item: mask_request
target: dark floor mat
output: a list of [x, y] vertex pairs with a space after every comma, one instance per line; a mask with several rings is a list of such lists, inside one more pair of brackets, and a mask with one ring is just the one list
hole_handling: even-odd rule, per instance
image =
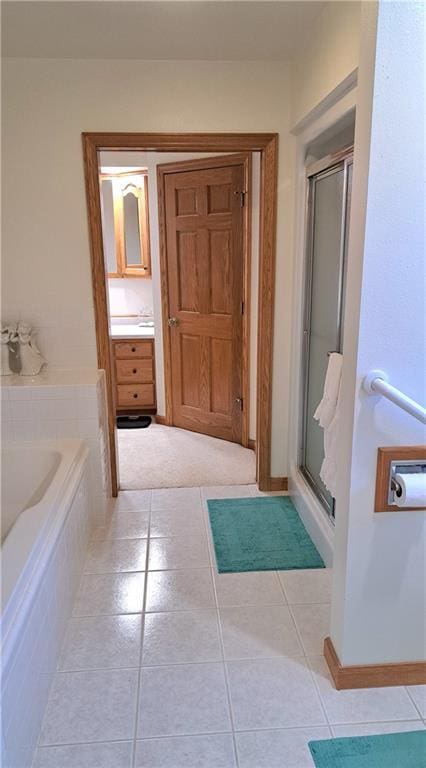
[[116, 422], [118, 429], [132, 429], [145, 428], [150, 426], [152, 419], [150, 416], [140, 415], [134, 416], [128, 415], [126, 416], [117, 416]]

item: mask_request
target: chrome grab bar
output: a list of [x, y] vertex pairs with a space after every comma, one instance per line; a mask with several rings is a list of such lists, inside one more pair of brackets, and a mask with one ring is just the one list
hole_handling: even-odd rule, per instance
[[362, 386], [365, 392], [370, 395], [382, 395], [421, 422], [426, 425], [426, 409], [396, 388], [389, 383], [389, 378], [385, 372], [378, 370], [371, 370], [364, 378]]

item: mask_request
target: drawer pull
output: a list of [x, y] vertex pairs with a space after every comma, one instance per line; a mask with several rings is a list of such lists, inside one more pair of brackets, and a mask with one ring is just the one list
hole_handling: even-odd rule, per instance
[[133, 346], [131, 349], [132, 352], [135, 352], [136, 350], [135, 346], [134, 348]]
[[132, 368], [132, 373], [135, 374], [137, 373], [137, 369], [135, 367], [133, 370]]
[[139, 408], [144, 406], [149, 407], [153, 407], [155, 404], [155, 385], [152, 383], [132, 384], [134, 385], [117, 384], [117, 401], [118, 407], [122, 407], [129, 406], [135, 408]]

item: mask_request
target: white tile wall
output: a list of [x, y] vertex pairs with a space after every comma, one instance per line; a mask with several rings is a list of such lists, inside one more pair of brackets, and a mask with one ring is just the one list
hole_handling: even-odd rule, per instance
[[91, 501], [91, 508], [94, 512], [97, 524], [102, 525], [105, 520], [111, 489], [105, 382], [104, 372], [93, 369], [82, 369], [70, 371], [50, 371], [33, 378], [22, 377], [17, 375], [1, 378], [2, 427], [2, 441], [9, 443], [68, 438], [82, 438], [89, 447], [89, 489]]
[[25, 621], [25, 630], [10, 662], [2, 677], [2, 733], [3, 737], [1, 763], [4, 768], [29, 768], [37, 741], [51, 683], [58, 659], [67, 623], [70, 616], [84, 561], [92, 525], [89, 491], [89, 468], [86, 464], [63, 528], [34, 599], [29, 615]]

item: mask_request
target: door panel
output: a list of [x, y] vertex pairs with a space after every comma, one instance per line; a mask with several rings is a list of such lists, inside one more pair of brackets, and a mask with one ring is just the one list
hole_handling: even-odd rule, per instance
[[180, 339], [181, 351], [180, 358], [186, 364], [182, 366], [181, 377], [182, 386], [181, 397], [182, 406], [183, 405], [199, 408], [201, 404], [200, 385], [199, 372], [201, 365], [201, 337], [185, 334], [181, 334]]
[[241, 443], [242, 433], [242, 417], [240, 404], [236, 401], [242, 396], [242, 325], [241, 304], [243, 296], [243, 249], [244, 223], [240, 192], [244, 191], [244, 164], [231, 165], [231, 158], [224, 158], [224, 166], [206, 168], [189, 171], [166, 173], [165, 178], [165, 204], [167, 267], [170, 317], [176, 318], [177, 324], [170, 328], [173, 422], [177, 426]]
[[210, 262], [211, 298], [211, 313], [230, 315], [232, 312], [232, 296], [231, 292], [232, 286], [231, 266], [232, 258], [232, 245], [229, 231], [210, 231], [210, 248], [211, 258]]
[[[211, 409], [213, 412], [226, 414], [232, 411], [232, 341], [216, 338], [211, 338]], [[230, 372], [231, 375], [226, 376], [222, 375], [224, 370]]]
[[179, 293], [178, 300], [178, 305], [181, 310], [192, 311], [196, 312], [199, 308], [198, 303], [199, 290], [197, 268], [197, 232], [177, 232], [177, 272]]

